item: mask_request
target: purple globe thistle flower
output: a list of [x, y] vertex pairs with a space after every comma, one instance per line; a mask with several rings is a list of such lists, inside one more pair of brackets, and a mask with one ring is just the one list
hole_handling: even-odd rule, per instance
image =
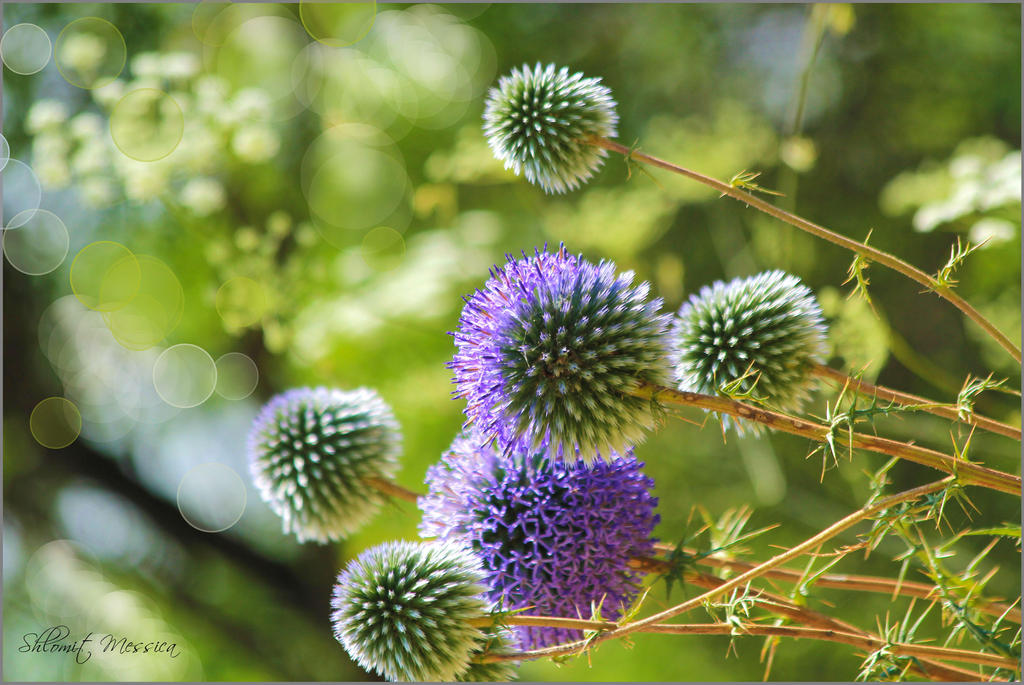
[[249, 436], [248, 449], [251, 473], [264, 501], [282, 518], [284, 532], [294, 532], [300, 542], [308, 539], [325, 542], [345, 537], [372, 518], [386, 497], [366, 483], [367, 478], [389, 480], [397, 472], [401, 438], [399, 426], [389, 405], [372, 389], [364, 388], [348, 391], [320, 387], [293, 389], [273, 397], [264, 407], [255, 420]]
[[523, 437], [534, 447], [546, 444], [553, 454], [589, 462], [613, 451], [620, 452], [643, 439], [645, 430], [654, 427], [657, 404], [632, 394], [641, 383], [662, 384], [670, 377], [670, 316], [658, 314], [662, 300], [648, 300], [649, 285], [645, 282], [633, 285], [633, 272], [617, 274], [614, 262], [590, 263], [560, 247], [557, 252], [538, 251], [519, 260], [509, 255], [507, 265], [494, 268], [485, 287], [467, 298], [456, 332], [452, 333], [458, 350], [449, 366], [454, 370], [455, 394], [467, 399], [467, 423], [475, 424], [486, 438], [495, 439], [502, 448]]
[[484, 115], [484, 133], [496, 157], [517, 175], [522, 172], [529, 182], [538, 184], [548, 193], [562, 193], [576, 188], [600, 167], [607, 152], [586, 142], [587, 138], [615, 137], [618, 118], [610, 89], [601, 84], [599, 78], [584, 78], [582, 73], [569, 74], [567, 67], [556, 70], [554, 63], [543, 67], [538, 63], [533, 69], [526, 65], [499, 79], [498, 86], [489, 92]]
[[[826, 331], [820, 307], [812, 291], [795, 276], [778, 269], [704, 287], [681, 307], [673, 326], [675, 373], [679, 389], [714, 394], [731, 385], [730, 393], [761, 395], [772, 405], [785, 411], [799, 411], [815, 385], [813, 367], [824, 361]], [[723, 424], [756, 433], [763, 429], [760, 424], [723, 417]]]
[[[601, 604], [603, 616], [618, 617], [620, 606], [628, 606], [638, 594], [642, 574], [629, 566], [630, 558], [652, 554], [653, 542], [650, 535], [660, 516], [653, 512], [658, 500], [650, 494], [654, 482], [641, 471], [642, 464], [630, 453], [590, 465], [553, 459], [545, 451], [520, 443], [504, 457], [478, 432], [466, 431], [456, 438], [439, 463], [430, 468], [425, 479], [430, 491], [418, 501], [423, 512], [420, 534], [467, 544], [482, 559], [490, 599], [509, 609], [531, 606], [536, 614], [589, 618], [592, 605]], [[521, 645], [527, 649], [580, 638], [580, 631], [552, 628], [515, 627]]]

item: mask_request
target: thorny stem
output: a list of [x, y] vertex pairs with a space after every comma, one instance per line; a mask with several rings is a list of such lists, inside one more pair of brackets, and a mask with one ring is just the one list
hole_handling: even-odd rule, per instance
[[[815, 577], [814, 585], [820, 587], [912, 597], [929, 600], [936, 600], [935, 587], [929, 584], [883, 577], [864, 575], [825, 573]], [[695, 563], [716, 568], [724, 568], [737, 571], [745, 571], [753, 568], [757, 565], [752, 562], [727, 559], [712, 555], [701, 555], [697, 549], [679, 548], [683, 553], [692, 557]], [[1003, 617], [1017, 624], [1021, 624], [1021, 609], [976, 596], [977, 610], [996, 618]], [[765, 573], [763, 577], [796, 583], [801, 582], [805, 577], [802, 572], [783, 568], [778, 568]], [[657, 559], [645, 560], [648, 564], [647, 568], [652, 571], [666, 571], [670, 562]], [[655, 543], [655, 550], [666, 553], [676, 551], [675, 546]]]
[[847, 430], [833, 429], [821, 424], [747, 404], [727, 398], [677, 390], [640, 381], [632, 395], [674, 405], [695, 407], [717, 412], [760, 423], [778, 430], [828, 444], [833, 440], [847, 446], [875, 452], [915, 462], [956, 476], [961, 483], [980, 486], [1021, 497], [1021, 478], [919, 446]]
[[[761, 589], [751, 590], [754, 599], [762, 608], [776, 615], [794, 620], [808, 627], [851, 633], [869, 637], [875, 636], [853, 625], [806, 607], [799, 606], [785, 598]], [[933, 680], [967, 682], [976, 681], [978, 674], [927, 659], [922, 659], [911, 666], [914, 671]], [[705, 573], [688, 571], [683, 574], [683, 581], [707, 589], [716, 588], [726, 580]], [[667, 562], [657, 559], [642, 558], [631, 560], [631, 566], [645, 572], [665, 572], [671, 567]]]
[[953, 421], [974, 426], [1021, 441], [1021, 429], [971, 412], [963, 418], [954, 406], [940, 403], [924, 398], [885, 387], [871, 384], [824, 365], [818, 365], [812, 368], [812, 374], [833, 382], [841, 387], [847, 386], [852, 390], [866, 396], [873, 396], [908, 407], [913, 407]]
[[776, 568], [817, 548], [825, 542], [878, 513], [901, 503], [917, 499], [945, 489], [955, 481], [955, 477], [948, 477], [941, 480], [886, 497], [880, 498], [845, 517], [801, 543], [781, 553], [757, 566], [726, 581], [721, 585], [685, 602], [640, 620], [613, 627], [589, 640], [578, 641], [544, 648], [520, 654], [518, 659], [551, 657], [574, 653], [598, 642], [627, 635], [667, 620], [698, 607], [711, 600], [729, 591], [742, 586]]
[[[877, 637], [826, 629], [791, 626], [777, 626], [754, 624], [735, 625], [726, 623], [684, 624], [647, 623], [629, 632], [692, 635], [727, 635], [778, 636], [820, 640], [843, 643], [871, 651], [886, 649], [896, 656], [942, 659], [1002, 668], [1018, 669], [1020, 665], [1015, 659], [954, 648], [889, 642]], [[600, 634], [599, 638], [612, 635], [624, 627], [614, 622], [518, 615], [504, 618], [506, 625], [565, 628], [592, 631], [607, 631]], [[479, 660], [484, 663], [530, 660], [553, 655], [551, 651], [563, 648], [555, 647], [505, 654], [489, 654]], [[485, 618], [473, 622], [481, 627], [491, 625], [491, 619]]]
[[621, 154], [628, 159], [637, 160], [681, 175], [704, 184], [791, 225], [828, 241], [846, 248], [870, 260], [884, 265], [899, 272], [950, 302], [981, 327], [1020, 363], [1022, 359], [1021, 352], [1006, 335], [1001, 332], [979, 312], [951, 288], [940, 283], [932, 276], [888, 253], [834, 232], [775, 206], [730, 184], [646, 154], [608, 139], [592, 137], [585, 140], [589, 144]]

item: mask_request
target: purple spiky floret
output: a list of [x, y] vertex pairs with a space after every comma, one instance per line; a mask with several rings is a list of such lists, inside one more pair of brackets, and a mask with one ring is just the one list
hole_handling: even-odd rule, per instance
[[620, 452], [637, 443], [655, 423], [657, 407], [649, 398], [634, 396], [641, 383], [663, 385], [670, 378], [670, 316], [659, 314], [661, 299], [648, 300], [649, 286], [646, 282], [633, 284], [633, 272], [617, 274], [614, 262], [590, 263], [561, 246], [557, 252], [539, 251], [520, 259], [509, 256], [506, 265], [492, 269], [490, 280], [467, 299], [454, 338], [457, 351], [449, 366], [454, 370], [455, 394], [467, 399], [466, 420], [505, 450], [512, 441], [526, 439], [534, 448], [544, 443], [552, 454], [588, 462], [614, 451]]
[[[471, 547], [483, 562], [490, 599], [509, 609], [531, 606], [529, 614], [589, 618], [592, 606], [600, 604], [602, 617], [614, 618], [636, 598], [643, 575], [629, 566], [630, 558], [653, 553], [651, 533], [660, 517], [654, 512], [658, 500], [651, 493], [654, 484], [631, 451], [604, 462], [567, 464], [519, 442], [505, 457], [473, 430], [460, 434], [439, 462], [428, 470], [426, 481], [430, 491], [418, 501], [423, 512], [420, 534], [458, 541]], [[580, 631], [552, 628], [516, 627], [522, 648], [538, 647], [581, 638]]]

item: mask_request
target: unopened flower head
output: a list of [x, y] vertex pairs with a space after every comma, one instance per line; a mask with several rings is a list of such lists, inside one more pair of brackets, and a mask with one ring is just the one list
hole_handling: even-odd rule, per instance
[[561, 248], [557, 252], [537, 251], [533, 256], [517, 259], [509, 256], [507, 265], [495, 268], [485, 287], [468, 297], [454, 336], [457, 351], [451, 363], [458, 395], [467, 399], [466, 417], [487, 437], [496, 439], [501, 448], [522, 437], [535, 447], [543, 443], [553, 453], [572, 461], [579, 458], [589, 461], [639, 442], [655, 421], [653, 402], [633, 395], [642, 382], [662, 384], [670, 377], [670, 317], [659, 313], [661, 299], [648, 300], [648, 283], [633, 284], [633, 272], [617, 274], [615, 264], [603, 261], [595, 265]]
[[255, 420], [249, 439], [250, 469], [264, 500], [283, 520], [284, 532], [294, 532], [300, 541], [309, 540], [324, 542], [345, 537], [372, 518], [385, 497], [367, 483], [367, 479], [390, 479], [397, 472], [401, 438], [398, 424], [391, 409], [374, 390], [365, 388], [348, 391], [319, 387], [293, 389], [272, 398]]
[[490, 90], [484, 115], [484, 133], [496, 157], [517, 174], [523, 173], [529, 182], [540, 185], [547, 192], [564, 192], [576, 188], [599, 168], [606, 152], [586, 142], [587, 138], [615, 137], [618, 118], [610, 90], [601, 84], [599, 78], [585, 78], [581, 72], [570, 75], [568, 68], [557, 69], [552, 63], [543, 68], [539, 63], [533, 69], [526, 65], [499, 79], [498, 86]]
[[[682, 306], [674, 326], [677, 359], [676, 374], [680, 389], [713, 394], [726, 388], [729, 394], [763, 397], [773, 406], [786, 411], [799, 411], [814, 385], [813, 367], [823, 361], [826, 330], [819, 305], [813, 294], [797, 277], [775, 269], [747, 278], [737, 278], [727, 283], [719, 281], [703, 288]], [[744, 423], [736, 427], [757, 432], [760, 425]]]
[[[589, 618], [593, 605], [600, 605], [603, 617], [617, 617], [621, 606], [628, 606], [636, 596], [641, 575], [629, 566], [630, 558], [652, 554], [653, 544], [650, 535], [659, 518], [655, 511], [657, 499], [650, 494], [653, 484], [631, 452], [589, 466], [579, 461], [571, 465], [521, 443], [505, 457], [489, 445], [483, 436], [471, 430], [459, 435], [439, 462], [427, 471], [428, 494], [420, 499], [422, 535], [458, 541], [471, 547], [483, 561], [490, 598], [505, 609], [532, 607], [531, 614]], [[580, 638], [579, 631], [551, 628], [516, 627], [522, 648], [532, 648]]]
[[449, 681], [468, 671], [473, 655], [485, 645], [486, 634], [470, 622], [486, 615], [487, 603], [481, 598], [483, 573], [478, 559], [463, 547], [453, 543], [431, 542], [392, 542], [373, 547], [360, 554], [339, 576], [333, 592], [331, 617], [335, 636], [353, 659], [368, 671], [374, 671], [393, 681]]

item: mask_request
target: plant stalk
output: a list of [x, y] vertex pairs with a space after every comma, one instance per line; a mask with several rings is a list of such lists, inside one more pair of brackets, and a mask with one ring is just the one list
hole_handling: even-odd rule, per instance
[[[649, 623], [630, 632], [685, 635], [722, 635], [777, 636], [821, 640], [847, 644], [870, 651], [875, 651], [884, 648], [895, 655], [900, 656], [950, 660], [999, 668], [1018, 669], [1020, 664], [1011, 658], [954, 648], [888, 642], [880, 638], [827, 629], [792, 626], [774, 626], [755, 624], [736, 625], [725, 623], [695, 624], [671, 624]], [[552, 617], [516, 615], [502, 619], [507, 625], [572, 629], [591, 631], [604, 631], [599, 637], [610, 635], [624, 628], [615, 622]], [[480, 660], [484, 663], [529, 660], [552, 656], [552, 647], [515, 653], [486, 655]], [[472, 622], [480, 627], [492, 625], [489, 617]]]
[[1009, 474], [915, 445], [846, 430], [833, 429], [821, 424], [743, 403], [729, 398], [677, 390], [641, 381], [632, 395], [674, 405], [701, 408], [760, 423], [774, 429], [825, 443], [834, 441], [853, 448], [858, 448], [915, 462], [956, 476], [961, 483], [975, 485], [1021, 497], [1021, 477]]
[[[797, 605], [786, 598], [761, 589], [756, 589], [754, 599], [762, 608], [778, 616], [788, 618], [809, 627], [856, 634], [874, 638], [872, 634], [862, 630], [853, 625], [806, 607]], [[923, 658], [911, 665], [912, 670], [923, 676], [936, 681], [949, 681], [970, 682], [977, 679], [977, 673], [949, 666], [940, 662]], [[707, 589], [714, 589], [726, 581], [710, 574], [688, 571], [683, 574], [683, 581]], [[670, 566], [667, 562], [657, 559], [643, 558], [631, 560], [631, 566], [645, 572], [665, 572]]]
[[952, 304], [982, 328], [1020, 363], [1022, 359], [1021, 352], [1007, 336], [951, 288], [940, 283], [932, 276], [888, 253], [860, 242], [853, 240], [777, 207], [730, 184], [632, 149], [621, 144], [604, 138], [588, 138], [586, 143], [621, 154], [628, 159], [633, 159], [695, 180], [806, 232], [848, 249], [870, 260], [884, 265], [908, 277]]
[[832, 382], [841, 388], [845, 386], [858, 393], [867, 396], [875, 396], [881, 399], [928, 412], [946, 419], [977, 427], [1021, 441], [1021, 429], [974, 413], [961, 416], [954, 406], [940, 403], [914, 395], [871, 384], [824, 365], [817, 365], [811, 370], [814, 375]]
[[[815, 577], [814, 585], [819, 587], [886, 594], [893, 597], [902, 596], [931, 600], [936, 599], [934, 586], [914, 581], [903, 581], [891, 578], [863, 575], [825, 573]], [[679, 548], [683, 553], [692, 556], [695, 563], [716, 568], [723, 568], [735, 571], [747, 571], [757, 566], [753, 562], [727, 559], [712, 555], [702, 556], [698, 550], [687, 548]], [[978, 610], [995, 618], [1003, 617], [1017, 624], [1021, 623], [1021, 609], [975, 596]], [[766, 573], [764, 577], [798, 584], [805, 578], [805, 574], [796, 570], [777, 568]], [[647, 568], [653, 572], [664, 572], [670, 568], [670, 562], [658, 559], [649, 559]], [[677, 551], [674, 546], [656, 543], [655, 548], [658, 552], [667, 553]]]

